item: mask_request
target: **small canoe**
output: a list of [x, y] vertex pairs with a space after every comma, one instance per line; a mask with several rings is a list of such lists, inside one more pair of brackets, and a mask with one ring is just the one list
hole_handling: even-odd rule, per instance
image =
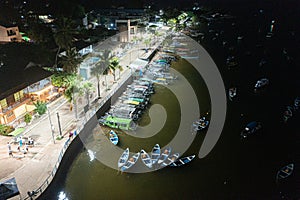
[[140, 152], [139, 152], [135, 154], [125, 163], [126, 164], [122, 166], [120, 170], [123, 172], [124, 171], [132, 167], [137, 161], [140, 155]]
[[117, 135], [112, 129], [109, 134], [109, 138], [111, 142], [115, 145], [117, 145], [117, 144], [119, 140]]
[[159, 144], [155, 144], [155, 145], [152, 150], [151, 154], [151, 158], [152, 164], [155, 164], [158, 160], [160, 158], [161, 150]]
[[230, 99], [232, 102], [233, 98], [237, 95], [237, 88], [233, 87], [234, 88], [230, 88], [228, 92], [229, 97], [229, 101]]
[[161, 165], [163, 167], [169, 166], [169, 165], [173, 163], [178, 159], [179, 155], [179, 153], [176, 153], [166, 159]]
[[283, 167], [277, 172], [277, 176], [276, 177], [277, 181], [281, 179], [284, 179], [290, 176], [292, 173], [294, 169], [294, 164], [292, 163], [289, 164]]
[[160, 164], [162, 163], [167, 159], [171, 152], [171, 147], [167, 147], [162, 153], [157, 163]]
[[152, 162], [150, 157], [149, 154], [142, 149], [141, 152], [141, 158], [143, 162], [148, 168], [152, 168]]
[[170, 166], [174, 167], [178, 167], [186, 164], [192, 161], [195, 157], [195, 155], [190, 155], [192, 156], [186, 156], [188, 157], [181, 158], [169, 165]]
[[129, 148], [126, 148], [126, 149], [122, 154], [118, 161], [118, 166], [119, 168], [123, 166], [127, 161], [129, 157]]

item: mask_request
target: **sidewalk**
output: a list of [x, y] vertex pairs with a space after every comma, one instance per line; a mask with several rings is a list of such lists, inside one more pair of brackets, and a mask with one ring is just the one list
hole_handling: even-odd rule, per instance
[[[14, 157], [9, 157], [7, 142], [11, 141], [11, 137], [0, 136], [0, 181], [2, 182], [10, 178], [15, 177], [21, 195], [10, 199], [22, 199], [26, 197], [28, 191], [32, 191], [41, 186], [51, 173], [59, 157], [59, 155], [65, 143], [69, 139], [68, 135], [70, 131], [78, 130], [82, 125], [85, 120], [85, 116], [83, 113], [83, 108], [85, 104], [84, 97], [78, 107], [78, 113], [79, 119], [75, 121], [75, 116], [74, 111], [70, 111], [70, 104], [62, 97], [49, 104], [50, 117], [54, 128], [54, 139], [59, 135], [57, 112], [59, 113], [61, 127], [64, 138], [60, 140], [55, 140], [55, 145], [53, 141], [49, 118], [47, 113], [34, 121], [31, 125], [27, 126], [24, 135], [32, 137], [35, 141], [34, 147], [29, 147], [29, 150], [27, 154], [17, 151], [18, 144], [11, 144]], [[139, 52], [129, 56], [131, 57], [125, 56], [120, 61], [121, 66], [125, 69], [120, 73], [121, 77], [115, 84], [111, 75], [107, 77], [110, 90], [106, 90], [106, 86], [101, 85], [101, 95], [102, 99], [98, 100], [92, 100], [97, 98], [97, 92], [94, 93], [91, 102], [94, 102], [89, 111], [89, 114], [98, 107], [108, 94], [116, 89], [122, 81], [131, 75], [131, 70], [125, 66], [128, 66], [131, 62], [135, 60], [140, 53]], [[105, 79], [102, 75], [101, 82]]]

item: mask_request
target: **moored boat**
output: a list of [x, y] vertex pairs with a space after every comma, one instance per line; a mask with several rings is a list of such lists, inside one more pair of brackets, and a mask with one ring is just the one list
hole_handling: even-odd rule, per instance
[[117, 135], [112, 129], [109, 134], [109, 138], [112, 144], [117, 145], [119, 140]]
[[261, 89], [265, 87], [269, 84], [269, 80], [267, 78], [264, 78], [260, 79], [256, 82], [254, 90], [256, 92]]
[[233, 98], [237, 95], [237, 88], [235, 87], [231, 87], [233, 88], [229, 88], [228, 94], [229, 98], [229, 100], [231, 100], [232, 102]]
[[248, 123], [245, 128], [246, 129], [242, 130], [241, 135], [242, 138], [245, 138], [249, 135], [254, 133], [260, 129], [262, 128], [260, 127], [262, 127], [260, 122], [252, 121], [253, 122]]
[[152, 164], [155, 164], [158, 160], [160, 156], [161, 152], [161, 150], [159, 144], [155, 144], [151, 152], [151, 158]]
[[193, 123], [193, 127], [194, 131], [199, 131], [203, 130], [207, 128], [209, 124], [209, 120], [206, 119], [206, 117], [201, 117], [199, 120]]
[[290, 176], [292, 173], [294, 169], [294, 164], [292, 163], [289, 164], [283, 167], [277, 172], [276, 179], [277, 181], [283, 179], [284, 179]]
[[120, 170], [123, 172], [124, 171], [132, 167], [137, 161], [140, 155], [140, 152], [139, 152], [135, 154], [125, 163], [126, 164], [122, 166]]
[[168, 166], [173, 163], [178, 159], [179, 155], [179, 153], [176, 153], [166, 159], [166, 160], [160, 165], [164, 167]]
[[118, 161], [118, 168], [122, 167], [127, 161], [129, 157], [129, 148], [125, 148], [127, 149], [123, 152]]
[[142, 149], [141, 152], [141, 158], [143, 162], [148, 168], [152, 168], [152, 162], [150, 157], [149, 154]]
[[171, 152], [171, 147], [167, 147], [162, 153], [160, 157], [161, 158], [159, 158], [157, 163], [160, 164], [162, 163], [167, 159]]
[[195, 157], [195, 155], [190, 155], [192, 156], [186, 156], [188, 157], [181, 158], [169, 165], [170, 166], [174, 167], [178, 167], [186, 164], [192, 161]]

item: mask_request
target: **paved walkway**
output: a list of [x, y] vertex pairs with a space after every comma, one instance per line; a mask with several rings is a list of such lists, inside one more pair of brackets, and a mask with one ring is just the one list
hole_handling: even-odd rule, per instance
[[[12, 138], [8, 137], [0, 136], [0, 183], [13, 177], [15, 177], [20, 192], [20, 196], [13, 197], [12, 199], [22, 199], [26, 197], [28, 192], [36, 189], [41, 186], [51, 173], [55, 165], [59, 158], [59, 155], [66, 141], [68, 140], [70, 131], [78, 130], [84, 120], [83, 108], [84, 102], [80, 102], [85, 100], [80, 100], [78, 105], [79, 120], [75, 120], [75, 115], [73, 111], [70, 111], [70, 104], [62, 97], [49, 104], [49, 108], [51, 121], [54, 127], [54, 139], [59, 135], [57, 112], [59, 115], [62, 131], [63, 139], [59, 140], [55, 139], [55, 145], [51, 131], [49, 117], [47, 113], [32, 122], [32, 124], [27, 126], [24, 135], [34, 138], [36, 144], [32, 147], [29, 147], [28, 153], [24, 154], [22, 152], [23, 146], [19, 152], [17, 148], [19, 144], [10, 144], [13, 152], [13, 157], [9, 157], [7, 142], [11, 142]], [[114, 84], [112, 76], [108, 76], [108, 84], [111, 90], [105, 90], [106, 86], [101, 85], [101, 100], [90, 101], [95, 103], [91, 107], [95, 109], [107, 95], [120, 85], [120, 83], [129, 77], [131, 73], [129, 68], [124, 67], [124, 69], [120, 74], [120, 79]], [[142, 55], [144, 51], [138, 52], [132, 52], [132, 50], [120, 59], [121, 66], [127, 66], [138, 57]], [[97, 90], [96, 88], [92, 98], [96, 100], [97, 94]], [[103, 76], [102, 79], [100, 83], [104, 80]]]

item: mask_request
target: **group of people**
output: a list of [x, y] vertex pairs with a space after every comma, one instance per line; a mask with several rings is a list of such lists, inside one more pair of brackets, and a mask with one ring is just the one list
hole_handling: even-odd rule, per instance
[[[18, 144], [19, 142], [17, 149], [18, 151], [24, 153], [22, 154], [26, 154], [29, 150], [29, 147], [27, 146], [31, 145], [34, 146], [34, 140], [30, 137], [28, 137], [28, 139], [27, 144], [25, 141], [25, 143], [23, 142], [23, 138], [21, 137], [19, 138], [18, 139]], [[7, 142], [9, 157], [14, 157], [13, 155], [12, 146], [11, 148], [11, 143], [9, 142]], [[22, 150], [23, 145], [24, 144], [25, 144], [23, 149]]]

